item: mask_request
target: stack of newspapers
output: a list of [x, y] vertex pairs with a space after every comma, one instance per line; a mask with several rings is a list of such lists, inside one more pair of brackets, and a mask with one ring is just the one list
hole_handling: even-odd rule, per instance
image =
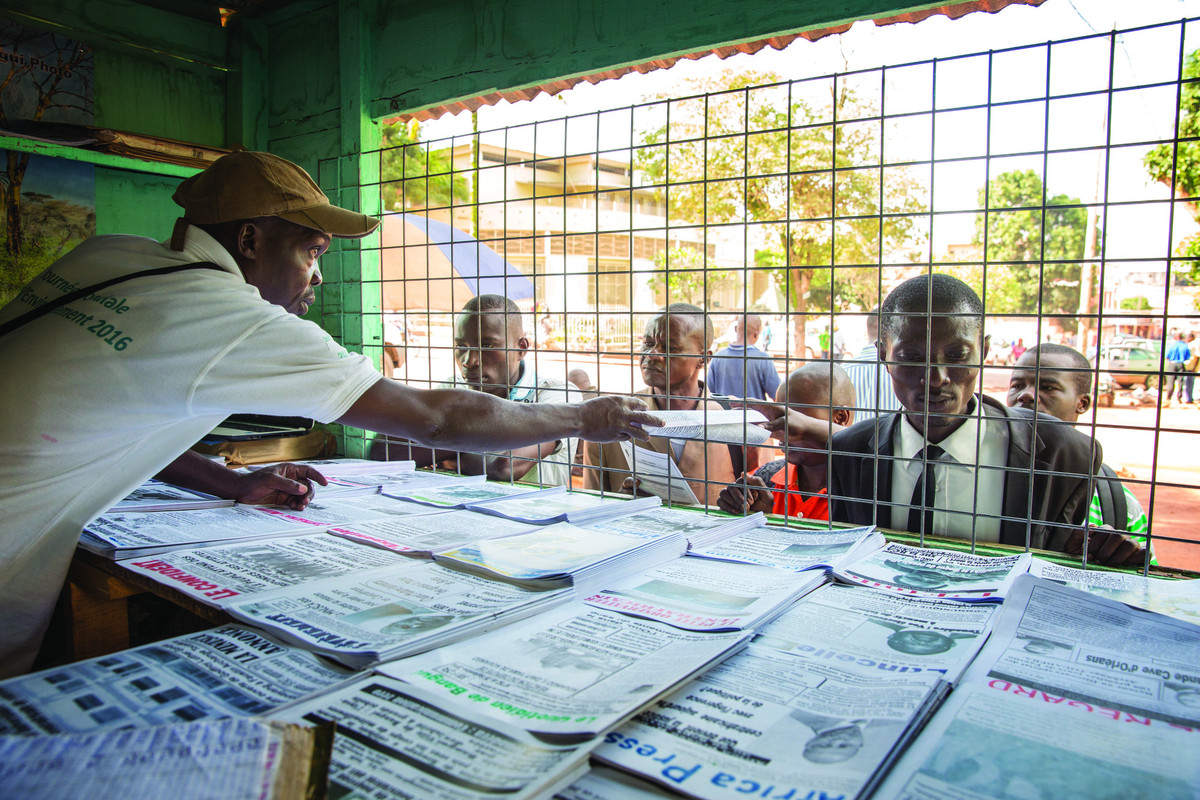
[[524, 586], [543, 588], [570, 586], [592, 586], [625, 575], [642, 566], [660, 563], [683, 555], [687, 548], [687, 541], [677, 534], [655, 534], [625, 533], [573, 525], [568, 522], [539, 527], [536, 531], [495, 539], [480, 541], [434, 555], [434, 560], [449, 567], [493, 580], [510, 581]]
[[[1170, 581], [1119, 572], [1074, 569], [1016, 553], [1002, 559], [888, 543], [871, 528], [811, 530], [754, 516], [732, 517], [559, 489], [538, 495], [374, 461], [315, 465], [347, 483], [362, 477], [364, 490], [321, 491], [305, 509], [243, 507], [108, 513], [80, 541], [84, 547], [130, 555], [121, 566], [231, 616], [236, 622], [0, 682], [0, 796], [74, 795], [95, 778], [106, 783], [92, 793], [158, 797], [170, 776], [224, 797], [302, 796], [305, 785], [286, 789], [255, 769], [287, 746], [274, 727], [335, 724], [328, 794], [346, 798], [635, 800], [669, 794], [703, 798], [866, 798], [1200, 797], [1200, 624], [1200, 581]], [[377, 491], [393, 487], [457, 498], [464, 508], [413, 502]], [[209, 782], [196, 776], [224, 749], [235, 750]]]
[[833, 572], [842, 581], [911, 597], [957, 600], [967, 602], [1000, 603], [1015, 579], [1028, 571], [1032, 559], [1029, 552], [1003, 557], [987, 557], [956, 551], [915, 547], [893, 542], [853, 560], [843, 561]]
[[174, 511], [232, 506], [235, 501], [219, 498], [152, 479], [147, 481], [109, 509], [109, 513]]
[[779, 615], [799, 598], [824, 583], [825, 574], [817, 572], [799, 573], [768, 566], [721, 561], [685, 556], [610, 584], [584, 600], [589, 605], [662, 622], [687, 630], [708, 631], [738, 631], [761, 627]]
[[300, 591], [290, 587], [241, 596], [224, 607], [232, 616], [301, 647], [329, 657], [357, 670], [378, 662], [422, 652], [540, 612], [571, 599], [571, 589], [539, 591], [452, 570], [428, 562], [408, 561], [402, 565], [305, 583]]
[[688, 542], [689, 549], [698, 547], [762, 527], [766, 524], [766, 517], [760, 512], [742, 517], [720, 516], [701, 513], [695, 510], [660, 507], [656, 503], [650, 508], [589, 525], [593, 529], [621, 532], [637, 531], [645, 534], [672, 533], [683, 536]]
[[859, 528], [828, 530], [810, 530], [769, 525], [699, 547], [692, 548], [692, 555], [703, 558], [763, 565], [794, 571], [830, 570], [860, 558], [883, 547], [887, 543], [882, 535], [874, 532], [874, 526]]
[[241, 542], [284, 536], [313, 533], [312, 525], [280, 515], [265, 514], [253, 507], [234, 506], [216, 508], [155, 512], [121, 512], [102, 515], [86, 526], [78, 543], [82, 548], [113, 559], [139, 557], [207, 544]]

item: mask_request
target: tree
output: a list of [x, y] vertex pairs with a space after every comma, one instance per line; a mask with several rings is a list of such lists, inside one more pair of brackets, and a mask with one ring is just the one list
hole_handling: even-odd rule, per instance
[[704, 254], [698, 249], [686, 247], [675, 247], [655, 254], [654, 261], [657, 270], [647, 283], [654, 293], [665, 292], [668, 302], [688, 302], [710, 308], [713, 295], [736, 281], [736, 273], [725, 270], [705, 269]]
[[692, 81], [692, 87], [707, 94], [668, 102], [668, 119], [644, 132], [634, 160], [643, 180], [665, 196], [670, 224], [716, 225], [746, 222], [751, 236], [757, 236], [780, 284], [784, 286], [800, 349], [803, 353], [805, 320], [810, 310], [825, 315], [852, 305], [869, 307], [878, 302], [879, 266], [895, 260], [909, 261], [923, 240], [916, 223], [927, 191], [902, 167], [881, 167], [881, 125], [875, 107], [859, 99], [845, 81], [830, 82], [828, 98], [805, 99], [772, 74], [727, 72], [713, 81]]
[[1143, 296], [1136, 296], [1122, 299], [1119, 304], [1120, 310], [1145, 311], [1150, 311], [1151, 307], [1147, 298]]
[[987, 272], [986, 299], [988, 314], [1077, 314], [1079, 308], [1081, 268], [1078, 260], [1083, 258], [1088, 215], [1077, 198], [1059, 195], [1046, 199], [1042, 180], [1034, 170], [1003, 172], [979, 192], [979, 204], [986, 212], [976, 219], [974, 244], [985, 245], [984, 218], [987, 224], [985, 258]]
[[[1150, 177], [1170, 188], [1175, 196], [1190, 201], [1185, 204], [1195, 219], [1200, 223], [1200, 209], [1192, 200], [1200, 195], [1200, 134], [1200, 83], [1195, 82], [1200, 76], [1200, 50], [1195, 50], [1186, 57], [1183, 70], [1184, 81], [1180, 87], [1179, 123], [1176, 140], [1153, 147], [1143, 159]], [[1192, 236], [1180, 243], [1175, 254], [1184, 259], [1183, 264], [1188, 266], [1190, 280], [1200, 281], [1200, 237]]]
[[435, 207], [445, 207], [469, 202], [468, 181], [464, 172], [454, 172], [452, 154], [449, 148], [432, 150], [420, 142], [420, 128], [415, 122], [410, 124], [397, 121], [383, 125], [382, 131], [381, 174], [383, 206], [389, 210], [412, 211]]

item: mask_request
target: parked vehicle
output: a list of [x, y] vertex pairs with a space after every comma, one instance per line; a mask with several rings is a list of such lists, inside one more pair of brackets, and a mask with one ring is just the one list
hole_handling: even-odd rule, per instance
[[1147, 389], [1157, 386], [1161, 363], [1161, 346], [1157, 343], [1146, 340], [1137, 340], [1129, 339], [1118, 343], [1105, 345], [1101, 355], [1101, 369], [1111, 375], [1114, 383], [1121, 388], [1127, 388], [1137, 385], [1144, 385]]

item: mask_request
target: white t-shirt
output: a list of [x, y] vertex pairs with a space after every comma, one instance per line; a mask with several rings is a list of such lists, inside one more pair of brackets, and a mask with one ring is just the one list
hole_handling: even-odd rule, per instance
[[0, 392], [0, 560], [0, 677], [26, 671], [37, 649], [82, 527], [186, 450], [231, 412], [302, 416], [328, 422], [341, 416], [380, 376], [366, 357], [349, 353], [319, 328], [262, 299], [257, 289], [245, 282], [232, 257], [211, 236], [192, 226], [183, 252], [172, 251], [167, 244], [132, 236], [102, 236], [85, 241], [41, 275], [0, 312], [1, 323], [49, 300], [114, 276], [174, 264], [211, 260], [223, 269], [192, 269], [168, 275], [132, 279], [56, 310], [0, 338], [0, 354], [6, 375]]

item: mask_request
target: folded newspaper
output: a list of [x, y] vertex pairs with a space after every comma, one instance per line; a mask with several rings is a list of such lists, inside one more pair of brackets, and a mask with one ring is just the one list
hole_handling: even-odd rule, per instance
[[382, 569], [239, 597], [225, 608], [230, 614], [308, 650], [324, 655], [352, 668], [363, 668], [379, 661], [407, 656], [443, 645], [534, 614], [571, 599], [571, 589], [540, 592], [463, 573], [429, 563], [417, 563], [411, 566]]
[[293, 587], [316, 580], [358, 573], [371, 569], [417, 563], [404, 558], [399, 554], [324, 533], [182, 550], [152, 556], [122, 560], [121, 566], [193, 597], [202, 603], [219, 607], [240, 596], [282, 587]]
[[1035, 557], [1030, 567], [1030, 574], [1110, 599], [1194, 623], [1200, 623], [1200, 579], [1182, 580], [1151, 578], [1125, 572], [1113, 572], [1094, 569], [1084, 570], [1059, 565]]
[[662, 502], [656, 497], [624, 498], [594, 495], [582, 492], [561, 492], [554, 494], [528, 494], [494, 500], [471, 503], [468, 508], [481, 513], [534, 524], [552, 524], [558, 522], [581, 524], [623, 516], [659, 506]]
[[536, 525], [488, 516], [469, 510], [448, 511], [430, 506], [420, 506], [430, 511], [430, 515], [402, 519], [380, 520], [342, 527], [332, 527], [329, 532], [333, 535], [416, 558], [432, 559], [435, 554], [484, 540], [531, 532], [538, 529]]
[[878, 796], [911, 798], [1108, 797], [1192, 798], [1200, 796], [1200, 647], [1200, 625], [1137, 609], [1027, 574], [1018, 578], [999, 612], [991, 637], [948, 700], [889, 775]]
[[479, 542], [434, 555], [435, 562], [494, 580], [512, 581], [529, 587], [590, 586], [627, 575], [634, 571], [678, 557], [685, 553], [687, 545], [683, 538], [672, 534], [644, 535], [587, 529], [567, 523], [556, 523], [527, 533]]
[[894, 674], [844, 661], [785, 654], [752, 645], [608, 734], [592, 755], [602, 763], [625, 770], [689, 796], [713, 800], [750, 797], [795, 798], [853, 798], [865, 796], [894, 756], [919, 727], [945, 690], [935, 673]]
[[950, 600], [914, 599], [854, 586], [827, 584], [806, 595], [767, 626], [760, 629], [755, 644], [785, 652], [809, 654], [817, 658], [847, 661], [881, 670], [901, 673], [936, 672], [952, 683], [956, 682], [985, 641], [998, 607], [994, 604], [966, 603]]
[[696, 439], [733, 444], [759, 445], [765, 443], [771, 435], [757, 424], [769, 421], [761, 412], [747, 409], [712, 410], [703, 409], [694, 411], [654, 410], [653, 414], [665, 423], [661, 426], [643, 426], [651, 436], [679, 439]]
[[353, 677], [353, 673], [262, 632], [237, 625], [228, 625], [0, 681], [0, 736], [91, 732], [233, 716], [265, 715], [286, 704], [323, 692]]
[[334, 735], [333, 725], [301, 725], [257, 719], [228, 719], [171, 724], [141, 729], [0, 739], [0, 775], [6, 800], [63, 797], [119, 797], [123, 800], [157, 800], [168, 794], [174, 800], [286, 800], [323, 792]]
[[695, 491], [670, 454], [647, 447], [639, 447], [630, 442], [620, 442], [620, 447], [634, 479], [638, 491], [645, 492], [672, 504], [690, 506], [703, 505]]
[[874, 526], [849, 529], [825, 530], [809, 530], [768, 525], [761, 528], [703, 547], [691, 549], [692, 555], [703, 558], [756, 564], [796, 571], [834, 568], [857, 559], [884, 546], [886, 541], [882, 534], [874, 533]]
[[79, 544], [85, 549], [110, 558], [140, 557], [208, 544], [234, 542], [276, 537], [310, 534], [320, 529], [308, 523], [263, 513], [254, 507], [234, 506], [230, 507], [178, 511], [111, 513], [98, 517], [84, 528]]
[[144, 512], [159, 511], [171, 511], [232, 506], [234, 501], [179, 487], [152, 479], [147, 481], [109, 509], [109, 513], [136, 511]]
[[573, 782], [586, 771], [590, 743], [567, 745], [548, 744], [518, 727], [494, 720], [470, 708], [444, 709], [441, 696], [385, 676], [370, 675], [334, 692], [276, 713], [273, 718], [294, 722], [335, 722], [338, 728], [330, 771], [330, 798], [418, 798], [422, 800], [527, 800], [548, 796]]
[[705, 513], [701, 510], [654, 507], [636, 513], [606, 520], [584, 524], [583, 527], [599, 530], [609, 530], [622, 533], [636, 532], [644, 534], [678, 534], [686, 539], [690, 549], [704, 546], [766, 525], [766, 517], [760, 512], [746, 516], [734, 517]]
[[438, 698], [439, 706], [447, 710], [472, 710], [545, 736], [588, 737], [611, 728], [744, 645], [750, 634], [689, 632], [647, 621], [573, 604], [480, 637], [378, 667], [377, 671], [425, 688]]
[[956, 551], [915, 547], [892, 542], [857, 559], [840, 564], [833, 572], [840, 580], [881, 590], [919, 598], [951, 599], [960, 601], [1000, 603], [1015, 578], [1027, 572], [1031, 558], [1030, 553], [1000, 557], [987, 557]]
[[471, 483], [463, 483], [425, 487], [411, 487], [392, 485], [383, 488], [383, 493], [388, 496], [421, 504], [449, 509], [463, 509], [475, 503], [528, 494], [543, 495], [550, 495], [563, 492], [565, 487], [559, 486], [542, 488], [534, 484], [507, 483], [488, 481], [480, 481]]
[[826, 581], [823, 573], [810, 573], [806, 575], [766, 566], [710, 560], [685, 556], [617, 582], [583, 599], [588, 605], [661, 622], [686, 630], [707, 631], [732, 631], [756, 628], [776, 617], [799, 598]]

